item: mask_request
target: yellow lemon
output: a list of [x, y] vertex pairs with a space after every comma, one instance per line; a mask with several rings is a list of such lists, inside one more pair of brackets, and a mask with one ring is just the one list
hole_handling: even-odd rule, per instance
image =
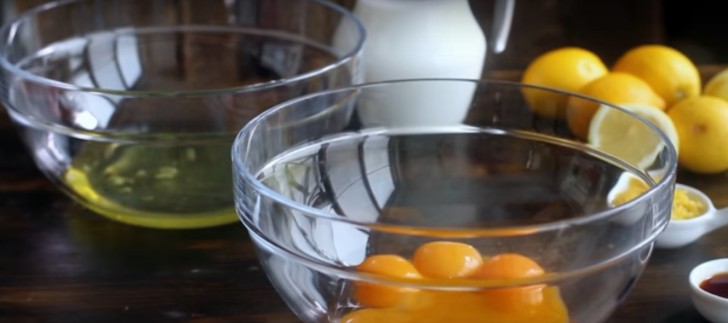
[[630, 50], [621, 56], [613, 67], [613, 71], [629, 73], [642, 79], [649, 84], [658, 95], [664, 99], [668, 107], [683, 99], [700, 95], [701, 83], [700, 74], [692, 61], [682, 53], [672, 48], [661, 45], [643, 45]]
[[[645, 169], [653, 163], [660, 152], [664, 150], [666, 142], [646, 123], [620, 110], [607, 106], [601, 106], [594, 115], [589, 129], [588, 142], [596, 148], [612, 155], [640, 169]], [[644, 118], [663, 132], [671, 144], [678, 149], [679, 142], [679, 134], [673, 122], [665, 112], [650, 106], [635, 104], [627, 104], [620, 107]]]
[[705, 95], [718, 97], [728, 101], [728, 69], [725, 69], [711, 78], [707, 83], [704, 89], [703, 94]]
[[699, 173], [716, 173], [728, 170], [728, 102], [718, 98], [709, 96], [700, 96], [684, 100], [671, 107], [668, 113], [676, 127], [680, 142], [679, 147], [679, 165], [688, 170]]
[[[664, 109], [665, 103], [650, 87], [647, 83], [632, 75], [624, 73], [613, 72], [594, 80], [586, 85], [578, 91], [581, 94], [601, 100], [605, 102], [617, 105], [629, 104], [633, 103], [647, 105], [660, 109]], [[600, 105], [599, 103], [574, 96], [570, 96], [567, 102], [567, 109], [566, 113], [568, 125], [572, 132], [576, 135], [583, 138], [587, 136], [592, 118]]]
[[[539, 56], [528, 65], [522, 78], [522, 83], [531, 84], [555, 88], [567, 91], [576, 91], [591, 81], [608, 73], [608, 69], [597, 55], [587, 50], [574, 47], [566, 47], [547, 52]], [[524, 89], [523, 94], [528, 105], [538, 115], [551, 118], [560, 118], [564, 116], [567, 99], [567, 95], [534, 89]]]

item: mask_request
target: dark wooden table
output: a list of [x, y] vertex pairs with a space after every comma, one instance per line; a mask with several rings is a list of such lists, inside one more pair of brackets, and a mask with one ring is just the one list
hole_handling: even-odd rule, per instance
[[[145, 229], [112, 222], [85, 210], [65, 197], [38, 172], [12, 129], [0, 114], [0, 322], [175, 322], [182, 321], [205, 322], [298, 322], [274, 291], [258, 265], [251, 243], [242, 225], [236, 224], [207, 230], [169, 231]], [[691, 304], [687, 280], [690, 269], [701, 261], [728, 256], [728, 229], [716, 231], [690, 246], [675, 250], [655, 250], [646, 270], [627, 301], [618, 308], [609, 322], [704, 322]], [[723, 206], [728, 195], [728, 177], [722, 175], [709, 177], [684, 177], [691, 184], [703, 187]]]

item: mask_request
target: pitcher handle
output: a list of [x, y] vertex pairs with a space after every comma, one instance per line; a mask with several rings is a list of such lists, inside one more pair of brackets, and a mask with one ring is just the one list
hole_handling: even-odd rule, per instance
[[510, 32], [515, 6], [515, 0], [496, 0], [495, 4], [493, 24], [494, 44], [493, 49], [494, 53], [500, 53], [504, 51], [507, 44], [508, 38]]

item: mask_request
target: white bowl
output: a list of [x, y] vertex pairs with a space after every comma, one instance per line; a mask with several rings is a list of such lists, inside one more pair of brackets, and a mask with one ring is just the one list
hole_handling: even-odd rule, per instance
[[681, 220], [670, 220], [666, 228], [657, 238], [656, 243], [656, 248], [678, 248], [691, 243], [700, 238], [704, 235], [726, 224], [727, 216], [715, 209], [709, 197], [701, 191], [689, 186], [681, 184], [676, 184], [676, 189], [681, 189], [686, 191], [692, 198], [700, 200], [706, 205], [706, 210], [703, 214], [693, 218]]
[[689, 274], [689, 280], [693, 304], [701, 315], [712, 322], [717, 323], [728, 323], [728, 298], [724, 298], [710, 293], [700, 288], [700, 283], [716, 274], [728, 272], [728, 258], [722, 258], [705, 262], [695, 267]]

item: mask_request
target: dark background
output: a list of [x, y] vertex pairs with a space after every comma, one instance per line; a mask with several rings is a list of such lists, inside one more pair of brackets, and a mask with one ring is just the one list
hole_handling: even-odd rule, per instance
[[[666, 44], [680, 50], [700, 66], [728, 64], [728, 16], [723, 9], [723, 1], [693, 0], [688, 1], [665, 0], [516, 0], [515, 14], [507, 48], [502, 54], [489, 53], [485, 69], [485, 77], [501, 77], [503, 71], [521, 71], [538, 55], [548, 50], [564, 46], [579, 46], [590, 50], [599, 55], [607, 65], [612, 65], [622, 53], [637, 45], [653, 43]], [[494, 0], [469, 0], [474, 13], [487, 35], [490, 35]], [[0, 17], [6, 20], [18, 13], [49, 0], [1, 0], [0, 5]], [[179, 0], [192, 3], [196, 9], [208, 7], [212, 12], [224, 4], [223, 0]], [[356, 0], [331, 0], [351, 8]], [[4, 112], [0, 110], [0, 125], [8, 122]], [[505, 73], [512, 77], [514, 73]]]
[[[601, 57], [607, 65], [611, 65], [622, 53], [634, 46], [651, 43], [667, 44], [683, 52], [697, 64], [728, 64], [728, 43], [726, 34], [728, 23], [722, 1], [694, 0], [688, 1], [666, 0], [517, 0], [513, 24], [507, 49], [504, 53], [498, 55], [490, 54], [487, 68], [491, 70], [522, 69], [536, 56], [548, 50], [563, 46], [578, 46], [591, 50]], [[490, 28], [489, 23], [492, 19], [493, 0], [470, 0], [474, 12], [486, 33]]]
[[[669, 0], [516, 0], [516, 9], [508, 46], [505, 52], [498, 55], [490, 54], [487, 69], [492, 70], [505, 70], [522, 69], [539, 54], [551, 49], [563, 46], [580, 46], [596, 52], [607, 64], [613, 63], [619, 55], [630, 48], [641, 44], [658, 43], [670, 45], [684, 52], [698, 64], [728, 64], [728, 18], [722, 1], [694, 0], [687, 1]], [[494, 0], [469, 0], [474, 13], [488, 36], [491, 28]], [[26, 9], [50, 1], [46, 0], [1, 0], [0, 5], [0, 16], [5, 20]], [[197, 2], [195, 8], [202, 8], [198, 4], [203, 1], [212, 11], [222, 4], [223, 0], [179, 0], [183, 2]], [[330, 0], [351, 8], [356, 0]]]

